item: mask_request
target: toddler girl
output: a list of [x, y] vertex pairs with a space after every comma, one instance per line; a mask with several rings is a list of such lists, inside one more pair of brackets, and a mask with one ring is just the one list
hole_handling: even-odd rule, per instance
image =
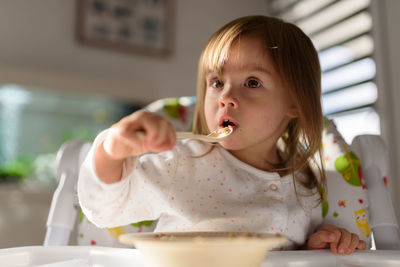
[[212, 36], [203, 50], [199, 61], [196, 110], [193, 128], [193, 133], [204, 134], [229, 125], [233, 127], [233, 132], [229, 138], [215, 145], [193, 140], [177, 141], [173, 127], [167, 120], [157, 115], [143, 111], [139, 111], [127, 116], [97, 137], [80, 171], [78, 191], [81, 206], [88, 219], [100, 227], [115, 227], [145, 220], [159, 219], [155, 231], [229, 231], [279, 233], [288, 238], [287, 249], [301, 246], [311, 249], [329, 248], [335, 253], [352, 253], [356, 248], [365, 249], [365, 243], [346, 230], [327, 225], [312, 233], [311, 210], [319, 204], [325, 183], [323, 170], [309, 167], [314, 155], [320, 153], [323, 118], [320, 102], [321, 93], [318, 55], [308, 37], [298, 27], [275, 18], [260, 16], [250, 16], [234, 20], [223, 27]]

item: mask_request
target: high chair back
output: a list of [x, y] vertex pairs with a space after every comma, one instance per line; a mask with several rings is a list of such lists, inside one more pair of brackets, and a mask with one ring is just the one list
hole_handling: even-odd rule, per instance
[[[323, 136], [324, 146], [323, 160], [326, 169], [327, 187], [326, 197], [322, 202], [320, 206], [313, 210], [313, 221], [315, 226], [330, 223], [356, 233], [370, 245], [372, 231], [377, 249], [400, 249], [400, 243], [398, 233], [398, 226], [387, 184], [389, 172], [389, 161], [388, 152], [380, 136], [364, 135], [356, 137], [350, 147], [346, 144], [331, 121], [326, 120]], [[47, 222], [47, 230], [44, 245], [67, 245], [74, 226], [78, 228], [77, 244], [82, 245], [96, 245], [122, 247], [117, 240], [118, 235], [128, 232], [139, 232], [152, 231], [156, 223], [151, 221], [138, 223], [120, 227], [103, 229], [98, 228], [88, 221], [80, 210], [77, 198], [76, 187], [80, 166], [92, 144], [79, 141], [71, 141], [63, 145], [58, 152], [57, 176], [58, 186], [54, 193]], [[182, 97], [158, 100], [144, 108], [166, 117], [174, 126], [177, 131], [190, 131], [194, 112], [195, 97]], [[79, 213], [79, 220], [75, 219]]]
[[57, 154], [57, 167], [56, 174], [58, 185], [53, 195], [49, 213], [46, 225], [47, 229], [45, 238], [44, 245], [48, 246], [55, 245], [65, 245], [69, 243], [70, 235], [75, 225], [77, 215], [79, 208], [76, 189], [79, 171], [79, 167], [83, 161], [91, 146], [91, 143], [75, 140], [74, 141], [68, 142], [62, 145]]

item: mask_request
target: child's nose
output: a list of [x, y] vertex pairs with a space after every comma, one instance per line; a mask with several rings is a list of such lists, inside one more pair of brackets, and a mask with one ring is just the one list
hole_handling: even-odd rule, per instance
[[232, 94], [232, 90], [229, 90], [220, 95], [219, 102], [220, 107], [227, 107], [236, 109], [238, 106], [238, 99]]

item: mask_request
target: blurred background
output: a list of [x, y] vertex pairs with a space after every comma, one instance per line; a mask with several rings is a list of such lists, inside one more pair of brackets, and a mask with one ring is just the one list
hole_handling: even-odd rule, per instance
[[310, 36], [319, 51], [323, 74], [322, 81], [324, 114], [333, 119], [349, 144], [357, 134], [381, 134], [390, 150], [392, 169], [389, 181], [398, 217], [400, 213], [400, 196], [394, 193], [400, 190], [400, 164], [400, 141], [395, 137], [400, 136], [400, 106], [396, 104], [400, 97], [400, 53], [397, 49], [400, 45], [399, 17], [400, 1], [396, 0], [145, 0], [38, 0], [34, 1], [14, 0], [0, 0], [0, 248], [42, 244], [45, 234], [45, 226], [52, 195], [56, 186], [55, 168], [57, 151], [63, 142], [74, 139], [92, 141], [98, 132], [130, 113], [153, 101], [165, 97], [195, 95], [197, 61], [203, 46], [213, 32], [232, 19], [247, 15], [274, 15], [296, 24]]

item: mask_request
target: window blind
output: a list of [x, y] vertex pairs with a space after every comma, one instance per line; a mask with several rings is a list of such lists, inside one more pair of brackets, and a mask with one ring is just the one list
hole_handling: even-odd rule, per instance
[[372, 17], [370, 11], [370, 0], [267, 0], [269, 15], [279, 17], [300, 27], [312, 40], [319, 54], [322, 73], [322, 105], [325, 116], [334, 120], [347, 142], [351, 142], [354, 136], [360, 134], [380, 134], [380, 128], [379, 117], [374, 108], [378, 95], [378, 89], [375, 82], [376, 68], [373, 56], [374, 48], [374, 41], [372, 35]]

